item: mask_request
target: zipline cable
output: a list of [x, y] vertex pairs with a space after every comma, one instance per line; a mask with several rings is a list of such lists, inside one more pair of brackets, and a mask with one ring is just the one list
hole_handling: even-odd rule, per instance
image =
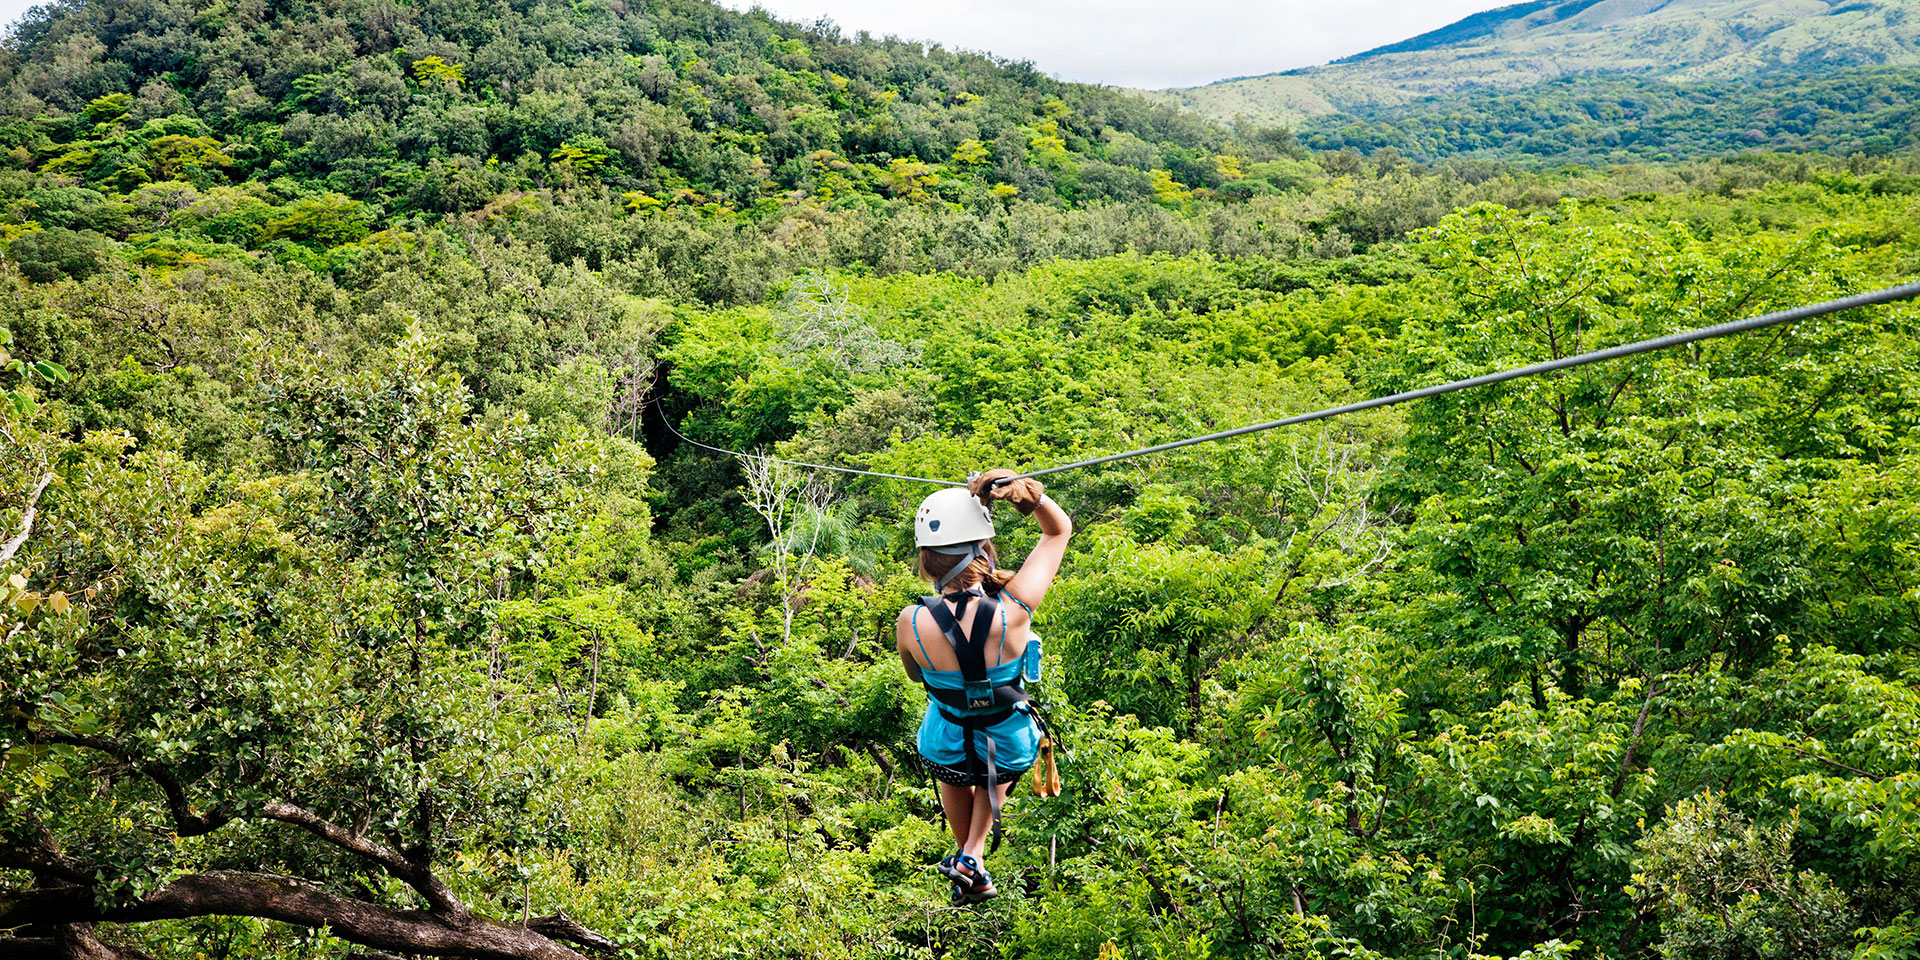
[[810, 463], [730, 450], [693, 440], [680, 433], [673, 425], [662, 408], [657, 404], [652, 404], [665, 428], [682, 441], [704, 449], [744, 459], [751, 459], [848, 474], [903, 480], [955, 487], [966, 486], [966, 482], [956, 482], [916, 476], [887, 473]]
[[[1032, 471], [997, 482], [996, 487], [1020, 478], [1036, 477], [1095, 466], [1259, 432], [1407, 402], [1448, 393], [1548, 373], [1845, 311], [1920, 297], [1920, 280], [1897, 286], [1594, 351], [1270, 421]], [[697, 447], [745, 459], [754, 459], [814, 469], [956, 487], [967, 483], [801, 462], [725, 449], [689, 439], [674, 428], [663, 410], [658, 412], [665, 427], [678, 438]]]
[[[1884, 289], [1585, 353], [1271, 421], [1028, 472], [1021, 477], [1036, 477], [1104, 464], [1258, 432], [1406, 402], [1465, 389], [1568, 369], [1575, 367], [1822, 316], [1851, 309], [1920, 297], [1920, 280]], [[998, 486], [1018, 477], [1000, 481]]]

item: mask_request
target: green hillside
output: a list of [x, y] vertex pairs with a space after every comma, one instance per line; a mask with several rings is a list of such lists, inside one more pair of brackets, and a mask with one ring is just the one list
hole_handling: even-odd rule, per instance
[[[237, 7], [193, 0], [50, 4], [27, 19], [0, 55], [0, 136], [9, 229], [73, 228], [129, 246], [121, 251], [156, 264], [249, 251], [309, 260], [392, 227], [461, 218], [480, 227], [549, 216], [555, 205], [604, 208], [633, 244], [654, 251], [655, 290], [695, 283], [704, 298], [758, 297], [782, 262], [886, 268], [909, 251], [890, 242], [891, 224], [930, 219], [988, 225], [1027, 203], [1066, 208], [1130, 202], [1154, 210], [1156, 174], [1184, 188], [1223, 186], [1222, 153], [1250, 162], [1279, 158], [1284, 142], [1236, 142], [1199, 120], [1112, 89], [1055, 82], [1027, 65], [890, 40], [847, 37], [697, 2], [579, 6], [451, 0], [390, 4], [345, 0]], [[554, 238], [554, 243], [607, 243], [604, 236]], [[953, 227], [956, 243], [982, 231]]]
[[1559, 3], [1524, 3], [1475, 15], [1443, 29], [1322, 66], [1157, 93], [1160, 98], [1224, 122], [1241, 116], [1262, 123], [1290, 123], [1327, 113], [1401, 104], [1424, 96], [1487, 87], [1525, 87], [1566, 76], [1622, 74], [1680, 83], [1748, 78], [1774, 70], [1920, 64], [1920, 2], [1913, 0], [1618, 0], [1571, 0]]
[[1747, 79], [1675, 83], [1655, 79], [1600, 76], [1566, 78], [1524, 88], [1430, 96], [1392, 108], [1359, 108], [1306, 121], [1296, 131], [1301, 143], [1316, 150], [1355, 149], [1370, 153], [1386, 146], [1422, 163], [1471, 155], [1533, 163], [1615, 163], [1700, 158], [1753, 150], [1885, 155], [1920, 150], [1920, 68], [1843, 68], [1811, 72], [1779, 71]]

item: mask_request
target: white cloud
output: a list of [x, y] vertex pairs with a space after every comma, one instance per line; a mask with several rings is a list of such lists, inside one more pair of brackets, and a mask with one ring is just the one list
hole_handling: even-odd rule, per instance
[[0, 32], [9, 31], [29, 9], [39, 4], [33, 0], [0, 0]]
[[[1416, 35], [1501, 3], [1484, 0], [1334, 0], [1257, 3], [1232, 0], [978, 0], [759, 0], [758, 5], [787, 21], [831, 17], [848, 36], [862, 30], [1034, 62], [1040, 70], [1069, 80], [1135, 87], [1184, 86], [1311, 65]], [[31, 0], [0, 0], [0, 23], [13, 24], [34, 4]], [[754, 6], [753, 0], [722, 0], [738, 10]]]
[[892, 0], [725, 0], [737, 10], [759, 5], [782, 19], [808, 21], [828, 16], [849, 36], [861, 30], [1030, 61], [1043, 71], [1068, 80], [1149, 88], [1196, 85], [1230, 77], [1260, 74], [1316, 64], [1417, 35], [1503, 3], [1486, 0], [1349, 0], [1254, 3], [1231, 0], [988, 0], [906, 3]]

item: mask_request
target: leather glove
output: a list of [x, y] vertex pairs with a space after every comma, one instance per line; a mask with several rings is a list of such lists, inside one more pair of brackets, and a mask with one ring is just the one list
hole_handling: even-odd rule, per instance
[[1004, 485], [994, 486], [995, 481], [1018, 476], [1014, 471], [1006, 469], [997, 469], [981, 473], [969, 482], [969, 492], [989, 506], [994, 499], [1010, 503], [1023, 515], [1030, 516], [1039, 505], [1044, 494], [1044, 487], [1039, 481], [1029, 478], [1014, 479]]

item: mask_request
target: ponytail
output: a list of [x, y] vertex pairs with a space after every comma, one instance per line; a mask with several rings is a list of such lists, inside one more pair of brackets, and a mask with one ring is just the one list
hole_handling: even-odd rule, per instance
[[1007, 569], [996, 569], [986, 573], [983, 587], [986, 592], [997, 597], [1010, 583], [1016, 577], [1016, 571]]
[[[981, 554], [973, 558], [965, 569], [949, 583], [949, 589], [957, 591], [979, 586], [988, 594], [997, 596], [1015, 576], [1015, 571], [997, 569], [997, 553], [991, 540], [982, 544]], [[919, 575], [937, 584], [953, 567], [960, 557], [940, 553], [922, 547], [919, 558]]]

